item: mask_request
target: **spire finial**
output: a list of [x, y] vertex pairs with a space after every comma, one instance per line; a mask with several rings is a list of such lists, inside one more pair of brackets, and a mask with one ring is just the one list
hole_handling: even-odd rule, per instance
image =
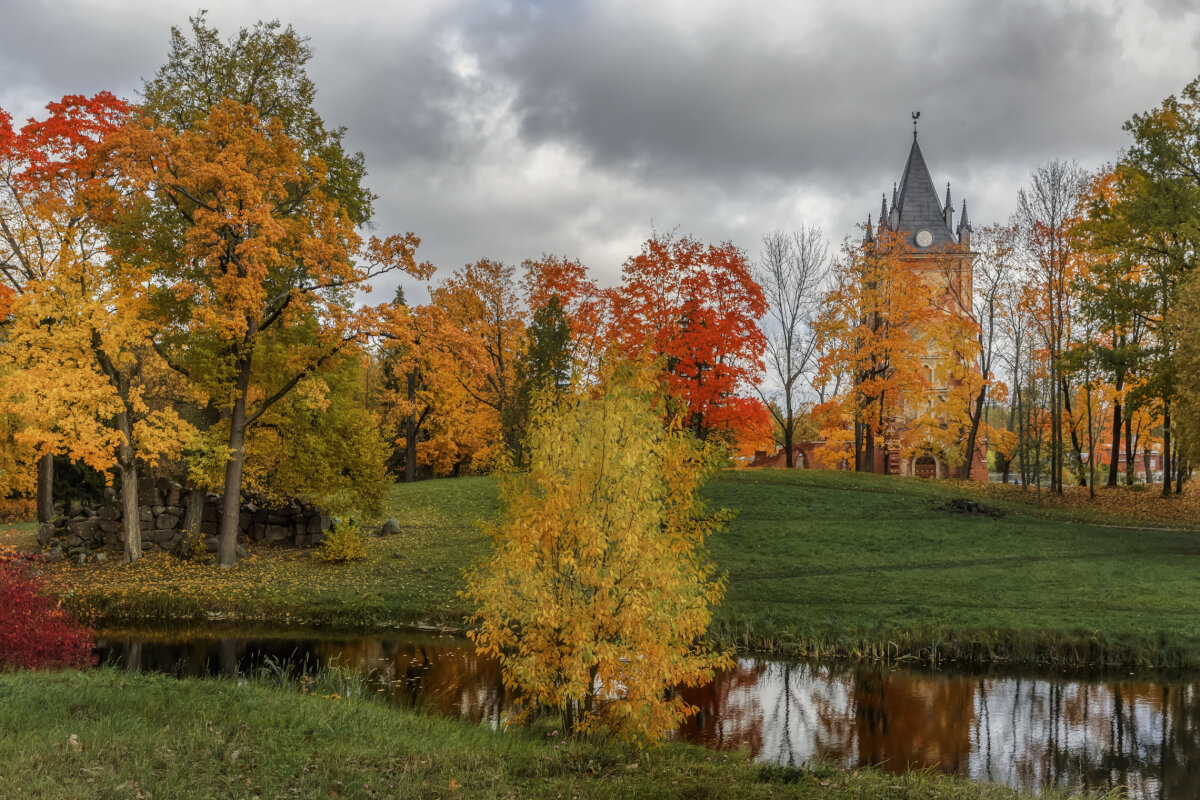
[[911, 111], [911, 116], [913, 124], [913, 135], [915, 141], [917, 137], [917, 127], [918, 121], [920, 117], [920, 111]]
[[951, 197], [951, 193], [950, 184], [951, 183], [947, 182], [946, 195], [945, 208], [952, 208]]
[[881, 195], [881, 204], [880, 227], [884, 225], [888, 215], [888, 211], [886, 193]]

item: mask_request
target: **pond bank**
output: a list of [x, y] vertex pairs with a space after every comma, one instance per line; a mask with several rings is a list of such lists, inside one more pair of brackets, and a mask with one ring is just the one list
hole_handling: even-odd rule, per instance
[[[678, 688], [678, 695], [699, 712], [675, 733], [675, 740], [718, 750], [722, 760], [742, 750], [757, 763], [787, 767], [817, 762], [846, 769], [879, 768], [891, 772], [921, 769], [1032, 791], [1048, 786], [1104, 790], [1124, 785], [1136, 800], [1196, 800], [1200, 795], [1192, 777], [1200, 771], [1200, 674], [1131, 675], [1115, 672], [957, 666], [941, 669], [902, 665], [804, 661], [743, 656], [706, 686]], [[499, 728], [515, 703], [495, 659], [477, 654], [468, 639], [444, 634], [420, 632], [367, 635], [324, 631], [228, 628], [180, 633], [135, 630], [104, 632], [98, 648], [102, 661], [122, 669], [197, 678], [220, 676], [269, 682], [317, 693], [375, 697], [399, 709], [418, 709]]]
[[[719, 646], [780, 655], [1080, 666], [1098, 665], [1129, 668], [1200, 668], [1200, 592], [1195, 592], [1195, 576], [1200, 573], [1200, 535], [1185, 530], [1138, 530], [1054, 510], [1039, 511], [1000, 497], [982, 498], [990, 513], [956, 513], [950, 500], [964, 495], [964, 487], [849, 473], [766, 470], [721, 473], [704, 489], [712, 504], [737, 511], [733, 524], [709, 543], [713, 558], [728, 575], [726, 598], [716, 611], [709, 637]], [[377, 631], [421, 624], [460, 632], [468, 610], [458, 595], [463, 570], [487, 552], [476, 522], [493, 518], [498, 509], [496, 483], [488, 477], [432, 481], [393, 487], [387, 513], [400, 521], [401, 534], [370, 540], [366, 560], [337, 566], [314, 562], [302, 551], [259, 549], [230, 572], [182, 563], [164, 554], [153, 554], [138, 565], [58, 563], [44, 568], [47, 587], [90, 623], [104, 626], [231, 620]]]
[[[757, 764], [681, 744], [640, 752], [614, 744], [563, 742], [546, 729], [499, 734], [488, 727], [405, 710], [354, 697], [329, 697], [230, 681], [174, 678], [102, 669], [90, 672], [0, 674], [0, 729], [14, 733], [0, 738], [0, 795], [71, 800], [101, 796], [303, 797], [623, 798], [627, 797], [752, 798], [808, 798], [830, 800], [883, 796], [927, 800], [1014, 800], [1031, 796], [992, 785], [976, 784], [920, 772], [892, 775], [873, 770], [799, 769]], [[1067, 797], [1065, 792], [1052, 792], [1042, 798]]]

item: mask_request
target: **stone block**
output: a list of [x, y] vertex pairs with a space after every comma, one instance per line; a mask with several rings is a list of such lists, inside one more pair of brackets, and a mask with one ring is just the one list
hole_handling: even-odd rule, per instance
[[218, 542], [217, 537], [213, 536], [204, 538], [204, 546], [209, 553], [216, 553], [218, 548]]
[[48, 545], [55, 534], [56, 530], [52, 524], [48, 523], [42, 523], [38, 526], [37, 539], [39, 545], [44, 548]]
[[168, 506], [180, 506], [184, 493], [183, 487], [179, 483], [172, 482], [168, 484], [167, 492], [165, 492], [165, 501]]
[[167, 504], [165, 507], [165, 513], [171, 514], [178, 517], [183, 517], [186, 511], [186, 507], [176, 504]]
[[383, 524], [380, 529], [380, 535], [398, 535], [401, 531], [400, 524], [396, 518], [388, 518]]
[[67, 539], [67, 546], [71, 548], [76, 548], [82, 546], [83, 542], [82, 538], [77, 535], [71, 534]]
[[275, 513], [269, 513], [265, 522], [272, 525], [280, 525], [285, 524], [291, 521], [289, 516], [287, 515]]
[[307, 526], [306, 522], [300, 521], [292, 523], [292, 534], [293, 538], [305, 535], [307, 531]]
[[255, 540], [262, 540], [266, 535], [266, 524], [256, 523], [251, 526], [249, 533], [251, 538]]
[[99, 516], [101, 520], [112, 521], [120, 520], [122, 515], [119, 507], [106, 505], [100, 509], [98, 516]]
[[284, 540], [288, 537], [289, 529], [281, 525], [266, 525], [266, 540], [271, 543], [279, 542]]
[[147, 506], [143, 506], [139, 508], [139, 516], [141, 527], [151, 527], [154, 523], [154, 515], [151, 508]]
[[309, 517], [306, 523], [306, 533], [311, 534], [321, 532], [321, 517], [314, 515]]
[[98, 524], [99, 530], [106, 534], [114, 534], [121, 530], [122, 526], [120, 522], [113, 520], [101, 519]]
[[294, 543], [298, 546], [303, 547], [308, 545], [309, 539], [308, 534], [299, 534], [294, 537]]
[[167, 513], [163, 513], [156, 516], [155, 523], [155, 527], [161, 530], [166, 530], [175, 528], [179, 522], [179, 517], [175, 515]]
[[155, 543], [161, 544], [164, 542], [169, 542], [175, 535], [176, 531], [172, 529], [160, 529], [154, 531], [151, 535], [151, 537]]
[[269, 513], [266, 509], [255, 507], [252, 513], [253, 522], [257, 524], [264, 524], [268, 521]]
[[248, 530], [252, 523], [252, 515], [244, 511], [243, 510], [239, 516], [239, 529], [244, 532]]
[[95, 519], [83, 519], [69, 524], [68, 528], [72, 535], [82, 538], [90, 538], [97, 534], [99, 521]]

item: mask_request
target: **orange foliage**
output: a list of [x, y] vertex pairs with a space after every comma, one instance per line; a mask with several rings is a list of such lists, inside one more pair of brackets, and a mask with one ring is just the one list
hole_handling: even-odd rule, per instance
[[764, 293], [754, 280], [745, 254], [730, 242], [707, 246], [692, 238], [656, 233], [643, 245], [642, 252], [624, 263], [622, 285], [611, 294], [611, 322], [607, 336], [619, 353], [632, 357], [644, 348], [665, 361], [661, 378], [692, 431], [702, 439], [715, 435], [729, 439], [771, 435], [769, 412], [758, 398], [751, 396], [751, 384], [761, 376], [766, 342], [758, 322], [768, 309]]

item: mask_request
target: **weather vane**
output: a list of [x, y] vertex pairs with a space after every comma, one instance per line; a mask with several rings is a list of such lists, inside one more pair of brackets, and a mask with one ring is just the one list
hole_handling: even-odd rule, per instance
[[920, 111], [913, 111], [911, 114], [914, 130], [914, 140], [917, 135], [917, 126], [920, 115]]

